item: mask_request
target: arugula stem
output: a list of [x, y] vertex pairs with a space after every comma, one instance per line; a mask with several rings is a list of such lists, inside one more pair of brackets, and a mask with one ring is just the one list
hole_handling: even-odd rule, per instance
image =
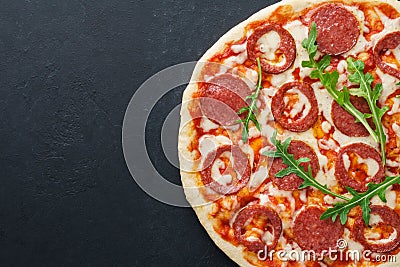
[[[382, 160], [384, 166], [386, 162], [386, 151], [385, 147], [386, 143], [386, 136], [384, 132], [381, 120], [381, 115], [377, 111], [376, 100], [371, 89], [370, 84], [366, 81], [363, 69], [357, 68], [353, 60], [348, 60], [348, 64], [351, 64], [351, 68], [356, 76], [360, 78], [360, 88], [366, 88], [362, 91], [365, 95], [365, 99], [367, 102], [372, 114], [372, 119], [377, 131], [374, 131], [378, 138], [377, 142], [381, 143], [380, 144]], [[387, 111], [385, 109], [384, 113]]]
[[[354, 106], [349, 102], [343, 102], [342, 107], [353, 116], [357, 119], [357, 121], [361, 122], [363, 125], [371, 135], [373, 138], [375, 142], [379, 142], [378, 136], [365, 119], [361, 112], [356, 112], [359, 110], [356, 110]], [[338, 92], [340, 92], [336, 89], [336, 85], [334, 88], [333, 84], [326, 82], [322, 79], [321, 78], [321, 82], [327, 90], [330, 95], [336, 100], [340, 99], [339, 98]], [[322, 77], [325, 71], [321, 71], [317, 66], [317, 64], [314, 58], [310, 57], [310, 61], [314, 66], [315, 70], [317, 70], [320, 77]]]
[[326, 194], [339, 198], [348, 202], [350, 199], [334, 192], [330, 191], [326, 185], [325, 186], [321, 184], [315, 180], [312, 174], [311, 166], [309, 165], [308, 171], [305, 170], [303, 166], [299, 165], [303, 162], [308, 162], [311, 160], [308, 158], [300, 158], [297, 160], [295, 159], [293, 154], [289, 153], [288, 150], [291, 140], [290, 138], [286, 139], [283, 143], [276, 139], [277, 132], [275, 131], [273, 135], [270, 140], [272, 144], [276, 147], [276, 151], [267, 151], [263, 153], [263, 155], [274, 158], [281, 158], [284, 164], [288, 165], [288, 168], [281, 171], [275, 174], [276, 177], [281, 178], [292, 173], [295, 174], [305, 181], [298, 189], [303, 189], [307, 187], [311, 186], [321, 191]]
[[261, 67], [260, 60], [258, 57], [256, 60], [257, 61], [258, 71], [258, 82], [256, 88], [256, 89], [253, 95], [255, 97], [251, 97], [252, 101], [250, 106], [249, 107], [250, 110], [249, 111], [246, 118], [247, 124], [250, 120], [251, 116], [251, 114], [255, 114], [256, 110], [257, 110], [256, 103], [256, 102], [258, 98], [259, 92], [262, 87], [262, 71]]
[[280, 157], [283, 157], [285, 162], [290, 163], [291, 167], [292, 167], [296, 169], [296, 174], [301, 178], [306, 181], [312, 186], [326, 194], [342, 199], [342, 200], [349, 201], [350, 199], [344, 196], [338, 194], [331, 191], [311, 177], [304, 171], [304, 168], [302, 168], [292, 160], [294, 158], [288, 156], [286, 152], [282, 147], [278, 146], [276, 146], [277, 150], [283, 155]]
[[390, 179], [387, 179], [372, 190], [367, 192], [363, 194], [362, 193], [360, 199], [352, 198], [352, 201], [349, 201], [349, 202], [345, 204], [349, 206], [352, 205], [356, 206], [366, 199], [369, 199], [376, 195], [383, 189], [385, 189], [392, 185], [396, 184], [400, 182], [400, 176], [397, 176], [393, 177], [386, 177]]
[[255, 125], [258, 130], [261, 131], [261, 127], [256, 117], [257, 115], [258, 110], [256, 105], [260, 90], [262, 89], [262, 72], [260, 58], [256, 59], [258, 71], [258, 80], [255, 92], [252, 94], [246, 97], [246, 100], [249, 99], [251, 100], [251, 104], [247, 107], [243, 107], [238, 111], [238, 115], [245, 113], [243, 112], [247, 112], [246, 118], [238, 121], [243, 123], [242, 138], [242, 142], [247, 142], [248, 138], [249, 128], [249, 122], [252, 121]]
[[345, 224], [347, 220], [347, 215], [353, 207], [360, 206], [362, 209], [362, 213], [365, 224], [368, 225], [370, 217], [370, 200], [377, 194], [383, 202], [387, 202], [386, 201], [385, 193], [387, 188], [395, 184], [400, 183], [400, 176], [393, 177], [386, 177], [385, 181], [379, 184], [370, 183], [368, 187], [368, 191], [362, 193], [358, 193], [354, 190], [350, 189], [349, 191], [354, 197], [349, 201], [335, 204], [334, 207], [327, 210], [322, 214], [320, 219], [323, 220], [328, 218], [332, 218], [332, 222], [336, 220], [337, 216], [340, 216], [340, 220], [342, 224]]
[[303, 61], [301, 66], [312, 68], [314, 69], [310, 76], [313, 78], [319, 78], [324, 87], [326, 88], [329, 94], [333, 97], [336, 102], [357, 119], [357, 121], [361, 122], [373, 138], [375, 142], [380, 142], [376, 132], [371, 128], [363, 114], [352, 105], [349, 98], [349, 92], [344, 87], [343, 91], [338, 91], [336, 87], [339, 75], [337, 71], [330, 73], [324, 70], [329, 66], [330, 62], [330, 56], [326, 55], [320, 62], [316, 62], [314, 58], [316, 55], [317, 50], [316, 39], [317, 35], [316, 24], [313, 22], [308, 38], [303, 41], [302, 46], [306, 49], [309, 56], [309, 61]]

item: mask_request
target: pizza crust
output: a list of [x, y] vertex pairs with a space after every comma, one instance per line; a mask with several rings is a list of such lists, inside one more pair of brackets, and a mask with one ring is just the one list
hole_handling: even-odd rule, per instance
[[[188, 201], [192, 206], [200, 222], [216, 245], [231, 259], [241, 266], [254, 266], [244, 259], [243, 246], [235, 246], [229, 242], [225, 241], [213, 228], [213, 222], [209, 217], [212, 207], [212, 203], [208, 203], [204, 198], [198, 188], [195, 166], [190, 166], [185, 159], [195, 160], [194, 154], [187, 149], [195, 137], [193, 129], [194, 125], [190, 122], [191, 116], [185, 103], [189, 102], [192, 98], [193, 93], [197, 91], [197, 82], [203, 65], [202, 62], [205, 62], [215, 54], [224, 49], [226, 43], [234, 41], [238, 41], [244, 36], [245, 30], [245, 26], [252, 22], [262, 20], [269, 16], [281, 5], [291, 5], [295, 12], [300, 11], [317, 3], [332, 2], [328, 0], [309, 0], [305, 1], [301, 0], [283, 0], [259, 11], [227, 32], [200, 58], [191, 78], [191, 82], [184, 91], [182, 102], [184, 103], [181, 110], [181, 119], [178, 143], [178, 149], [181, 168], [180, 174], [186, 197]], [[400, 11], [400, 2], [395, 0], [383, 0], [381, 1], [368, 1], [371, 3], [388, 3]], [[397, 266], [397, 263], [386, 263], [379, 266], [392, 267]], [[341, 1], [344, 3], [367, 2], [360, 0], [354, 0], [352, 1]], [[396, 255], [397, 260], [400, 261], [400, 253]], [[202, 203], [207, 203], [204, 205], [198, 205]], [[193, 171], [184, 171], [189, 169]]]

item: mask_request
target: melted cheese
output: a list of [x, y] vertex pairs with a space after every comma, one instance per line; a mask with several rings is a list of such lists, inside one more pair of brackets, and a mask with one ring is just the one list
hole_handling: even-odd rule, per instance
[[354, 57], [358, 55], [360, 53], [366, 51], [371, 48], [371, 46], [367, 41], [363, 35], [360, 35], [354, 47], [349, 51], [343, 54], [341, 54], [345, 57], [353, 56]]
[[244, 42], [246, 43], [236, 45], [232, 45], [231, 48], [231, 50], [235, 53], [241, 53], [245, 51], [246, 51], [247, 46], [247, 42]]
[[333, 150], [335, 151], [339, 149], [339, 148], [333, 139], [329, 139], [327, 140], [323, 139], [319, 139], [318, 142], [319, 149], [320, 148], [324, 150]]
[[337, 67], [337, 72], [338, 70], [339, 74], [345, 74], [343, 73], [347, 72], [347, 64], [346, 60], [340, 60]]
[[260, 205], [264, 205], [268, 203], [270, 203], [270, 202], [269, 198], [267, 194], [260, 194], [259, 197], [260, 201]]
[[347, 248], [350, 250], [357, 251], [361, 251], [365, 248], [364, 247], [361, 243], [357, 242], [352, 239], [351, 238], [351, 233], [349, 229], [348, 228], [344, 228], [344, 233], [343, 238], [347, 243]]
[[366, 24], [365, 17], [365, 15], [363, 11], [359, 9], [355, 6], [350, 6], [346, 5], [345, 8], [352, 13], [358, 20], [358, 21], [362, 22], [362, 32], [369, 32], [369, 30]]
[[400, 17], [395, 19], [390, 19], [377, 8], [375, 8], [376, 13], [377, 13], [380, 18], [381, 21], [384, 25], [384, 30], [379, 33], [375, 34], [371, 37], [371, 41], [374, 46], [380, 39], [386, 35], [391, 32], [398, 31], [400, 26]]
[[299, 195], [300, 200], [304, 203], [307, 203], [307, 191], [305, 190], [301, 190], [300, 193], [300, 197]]
[[336, 131], [333, 134], [333, 138], [339, 143], [340, 147], [341, 147], [355, 143], [364, 143], [374, 148], [378, 149], [379, 147], [376, 141], [375, 143], [372, 136], [362, 137], [350, 137], [342, 133], [338, 130], [334, 130]]
[[245, 80], [249, 80], [253, 85], [257, 83], [258, 79], [258, 72], [252, 69], [247, 69], [245, 75], [246, 73], [246, 77], [247, 79]]
[[[393, 54], [398, 62], [399, 62], [400, 58], [400, 45], [398, 46], [394, 49], [390, 49], [389, 51]], [[396, 67], [397, 69], [397, 66]]]
[[369, 225], [375, 225], [381, 222], [383, 222], [382, 218], [378, 215], [374, 214], [371, 214], [370, 217]]
[[328, 187], [329, 188], [336, 187], [338, 184], [334, 174], [334, 168], [331, 168], [331, 169], [324, 173], [323, 171], [319, 171], [314, 179], [323, 185], [327, 185]]
[[320, 165], [322, 170], [327, 170], [328, 166], [328, 158], [325, 156], [319, 153], [317, 153], [317, 155], [319, 162]]
[[393, 131], [394, 131], [398, 138], [399, 137], [400, 139], [400, 125], [396, 123], [393, 123], [392, 126]]
[[342, 202], [342, 200], [338, 198], [330, 196], [331, 195], [325, 195], [324, 198], [324, 202], [329, 205], [333, 205], [339, 202]]
[[322, 129], [325, 133], [329, 133], [332, 127], [332, 125], [328, 122], [327, 121], [323, 121], [321, 125]]
[[[286, 92], [288, 93], [297, 95], [299, 99], [292, 108], [289, 114], [288, 114], [290, 118], [294, 118], [295, 117], [301, 112], [302, 112], [302, 116], [298, 119], [301, 119], [305, 117], [309, 112], [311, 108], [311, 105], [308, 99], [300, 90], [296, 89], [291, 89]], [[285, 105], [287, 105], [289, 101], [289, 97], [285, 96], [284, 101]]]
[[374, 196], [371, 200], [371, 204], [376, 205], [385, 205], [392, 209], [396, 208], [397, 202], [396, 204], [397, 196], [396, 192], [392, 190], [392, 186], [391, 186], [386, 190], [385, 194], [387, 202], [386, 203], [382, 202], [382, 201], [378, 196]]
[[295, 61], [292, 68], [287, 72], [291, 73], [293, 69], [300, 67], [300, 78], [304, 78], [310, 75], [312, 69], [308, 68], [302, 68], [301, 66], [301, 62], [304, 61], [308, 60], [308, 55], [305, 50], [302, 46], [302, 42], [306, 37], [307, 39], [308, 31], [308, 27], [307, 27], [299, 20], [295, 20], [293, 21], [288, 23], [283, 27], [291, 34], [295, 40], [296, 46], [296, 51], [298, 51]]
[[203, 159], [205, 159], [208, 154], [213, 151], [218, 147], [224, 145], [231, 145], [232, 141], [227, 137], [222, 135], [218, 135], [218, 136], [206, 134], [202, 136], [199, 140], [199, 151], [201, 154]]
[[207, 132], [214, 129], [218, 129], [219, 127], [220, 126], [216, 124], [210, 120], [206, 118], [202, 118], [201, 120], [200, 127], [206, 132]]
[[274, 237], [273, 233], [269, 232], [270, 231], [266, 231], [262, 237], [262, 239], [267, 245], [271, 245], [273, 243], [274, 239]]
[[[373, 159], [369, 158], [365, 159], [358, 155], [356, 156], [358, 156], [357, 160], [358, 164], [366, 164], [368, 167], [367, 174], [369, 177], [373, 177], [379, 170], [379, 163], [377, 162]], [[343, 157], [344, 166], [347, 171], [349, 170], [351, 162], [350, 161], [348, 154], [344, 154]]]
[[259, 46], [260, 51], [262, 52], [267, 60], [271, 60], [271, 61], [275, 59], [275, 51], [279, 48], [280, 44], [280, 37], [278, 33], [274, 31], [270, 31], [262, 36], [258, 41], [257, 43]]
[[[229, 166], [226, 166], [225, 162], [220, 159], [221, 158], [229, 158], [230, 164], [232, 166], [234, 166], [234, 156], [233, 158], [231, 152], [226, 151], [220, 155], [220, 158], [215, 159], [214, 163], [213, 163], [211, 171], [211, 175], [215, 181], [217, 181], [221, 184], [225, 185], [226, 186], [231, 183], [232, 183], [232, 176], [228, 174], [221, 175], [220, 170], [220, 169], [224, 169], [228, 167]], [[238, 172], [237, 175], [238, 180], [242, 179], [241, 178], [240, 174]]]
[[260, 166], [258, 170], [252, 174], [250, 178], [249, 185], [250, 191], [254, 191], [255, 190], [265, 181], [268, 176], [268, 171], [265, 167], [261, 166]]
[[233, 195], [226, 197], [221, 201], [221, 205], [224, 209], [229, 210], [234, 210], [240, 207], [240, 205], [237, 198], [238, 198], [237, 196]]
[[294, 81], [294, 78], [292, 74], [290, 68], [289, 70], [284, 72], [279, 75], [276, 75], [272, 76], [271, 83], [274, 87], [278, 88], [284, 84], [288, 82]]
[[309, 75], [312, 70], [307, 68], [301, 68], [301, 62], [308, 59], [308, 55], [303, 47], [302, 48], [301, 42], [307, 37], [308, 33], [308, 29], [299, 19], [294, 21], [290, 22], [283, 26], [290, 34], [294, 37], [296, 45], [296, 51], [298, 51], [296, 58], [291, 68], [282, 73], [278, 75], [273, 75], [271, 81], [272, 86], [278, 88], [285, 83], [289, 82], [294, 81], [294, 78], [292, 74], [294, 68], [300, 68], [300, 76], [303, 78]]
[[[384, 244], [393, 241], [397, 236], [397, 230], [393, 228], [393, 231], [388, 238], [381, 238], [381, 234], [377, 232], [369, 231], [365, 232], [365, 236], [369, 243], [374, 244]], [[384, 222], [380, 216], [375, 214], [371, 214], [370, 217], [369, 225], [373, 226], [378, 224]]]
[[400, 167], [400, 162], [398, 161], [393, 161], [389, 159], [388, 158], [386, 162], [387, 166], [392, 167]]
[[382, 104], [383, 105], [388, 96], [393, 93], [393, 88], [396, 88], [396, 83], [398, 83], [398, 80], [394, 77], [388, 74], [384, 73], [378, 68], [377, 69], [376, 74], [381, 78], [383, 89], [381, 96], [379, 100], [380, 104]]
[[233, 67], [233, 66], [242, 64], [246, 61], [247, 57], [247, 51], [245, 51], [235, 56], [232, 56], [224, 60], [224, 65], [228, 67]]
[[247, 144], [245, 144], [240, 146], [243, 152], [247, 154], [249, 159], [250, 166], [253, 166], [254, 160], [254, 152], [251, 146]]
[[388, 115], [392, 115], [396, 113], [399, 113], [400, 111], [400, 98], [395, 97], [391, 99], [393, 99], [393, 105], [390, 111], [387, 112]]
[[367, 175], [370, 177], [373, 177], [377, 172], [378, 174], [379, 168], [379, 163], [375, 161], [376, 160], [370, 158], [366, 159], [359, 157], [358, 159], [358, 163], [361, 164], [366, 164], [368, 167]]
[[[282, 219], [283, 228], [287, 229], [292, 226], [291, 225], [291, 220], [288, 218], [291, 218], [295, 212], [295, 200], [293, 196], [292, 191], [288, 191], [280, 190], [274, 186], [272, 182], [270, 182], [266, 185], [265, 190], [265, 191], [266, 192], [259, 194], [260, 204], [275, 207], [275, 209], [280, 215]], [[276, 205], [269, 199], [269, 195], [273, 196], [274, 197], [286, 199], [290, 204], [290, 208], [291, 209], [287, 210], [286, 206], [280, 203]]]

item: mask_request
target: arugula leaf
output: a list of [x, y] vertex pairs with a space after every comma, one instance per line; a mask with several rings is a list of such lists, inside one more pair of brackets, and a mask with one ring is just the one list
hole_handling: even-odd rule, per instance
[[250, 121], [252, 121], [258, 130], [261, 131], [261, 126], [257, 119], [258, 109], [256, 105], [260, 90], [262, 89], [262, 72], [260, 60], [259, 58], [256, 59], [258, 70], [258, 81], [255, 92], [252, 94], [246, 97], [246, 100], [250, 99], [251, 100], [251, 104], [249, 106], [243, 107], [236, 114], [240, 115], [246, 112], [247, 112], [247, 115], [245, 119], [238, 120], [238, 121], [243, 123], [242, 135], [242, 139], [244, 143], [247, 142], [249, 134], [249, 125]]
[[364, 221], [365, 225], [369, 225], [370, 213], [370, 201], [376, 194], [384, 202], [386, 202], [385, 192], [388, 187], [395, 184], [400, 183], [400, 176], [393, 177], [386, 177], [385, 181], [379, 184], [369, 183], [367, 191], [363, 193], [359, 193], [349, 187], [345, 187], [348, 191], [353, 197], [352, 199], [346, 202], [336, 203], [333, 208], [330, 208], [323, 213], [320, 218], [322, 220], [329, 218], [332, 218], [332, 221], [336, 221], [337, 216], [341, 217], [340, 218], [341, 224], [345, 224], [347, 219], [347, 215], [351, 209], [357, 206], [361, 206]]
[[316, 62], [314, 58], [315, 58], [318, 47], [315, 43], [316, 42], [317, 34], [316, 24], [313, 23], [308, 36], [309, 37], [302, 41], [302, 45], [307, 51], [309, 55], [309, 61], [302, 61], [302, 67], [313, 68], [314, 70], [310, 73], [310, 77], [314, 79], [319, 79], [328, 92], [334, 99], [337, 103], [352, 115], [354, 116], [357, 122], [361, 122], [371, 135], [377, 143], [380, 140], [377, 134], [371, 127], [368, 123], [366, 118], [370, 115], [368, 114], [364, 114], [355, 108], [350, 101], [350, 95], [349, 91], [345, 86], [342, 91], [337, 90], [336, 86], [338, 82], [339, 74], [337, 71], [329, 72], [325, 71], [330, 64], [331, 57], [329, 55], [325, 55], [319, 62]]
[[282, 170], [275, 175], [276, 177], [281, 178], [292, 173], [304, 180], [303, 184], [298, 189], [302, 189], [306, 188], [310, 186], [315, 188], [323, 192], [323, 193], [331, 195], [346, 201], [351, 200], [339, 194], [333, 192], [328, 189], [326, 185], [322, 185], [314, 179], [312, 174], [311, 165], [308, 166], [308, 170], [306, 171], [303, 166], [300, 166], [301, 163], [310, 161], [310, 158], [300, 158], [297, 160], [295, 159], [293, 154], [291, 154], [287, 151], [289, 146], [291, 142], [290, 138], [286, 139], [283, 143], [279, 140], [276, 139], [277, 133], [276, 130], [270, 140], [272, 144], [276, 147], [276, 151], [267, 151], [263, 153], [263, 155], [274, 158], [281, 158], [288, 168]]
[[387, 106], [380, 108], [377, 106], [377, 102], [380, 96], [383, 89], [382, 84], [377, 84], [372, 91], [371, 85], [375, 78], [369, 73], [364, 74], [364, 69], [365, 67], [364, 62], [359, 60], [356, 61], [350, 57], [347, 59], [348, 69], [350, 73], [348, 77], [351, 82], [359, 84], [360, 86], [359, 88], [349, 89], [350, 94], [356, 96], [363, 97], [367, 102], [370, 109], [372, 113], [371, 116], [376, 128], [375, 133], [378, 137], [381, 149], [382, 161], [383, 165], [385, 165], [386, 159], [386, 152], [385, 148], [386, 140], [386, 136], [384, 132], [381, 120], [384, 115], [389, 109]]

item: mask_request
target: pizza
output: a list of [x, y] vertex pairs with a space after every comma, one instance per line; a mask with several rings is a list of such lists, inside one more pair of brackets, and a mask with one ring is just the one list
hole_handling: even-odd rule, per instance
[[400, 2], [392, 0], [378, 1], [346, 0], [341, 1], [307, 0], [284, 0], [258, 12], [226, 33], [200, 59], [183, 96], [178, 147], [182, 181], [187, 198], [210, 237], [233, 261], [242, 266], [397, 266], [397, 256], [400, 252]]

